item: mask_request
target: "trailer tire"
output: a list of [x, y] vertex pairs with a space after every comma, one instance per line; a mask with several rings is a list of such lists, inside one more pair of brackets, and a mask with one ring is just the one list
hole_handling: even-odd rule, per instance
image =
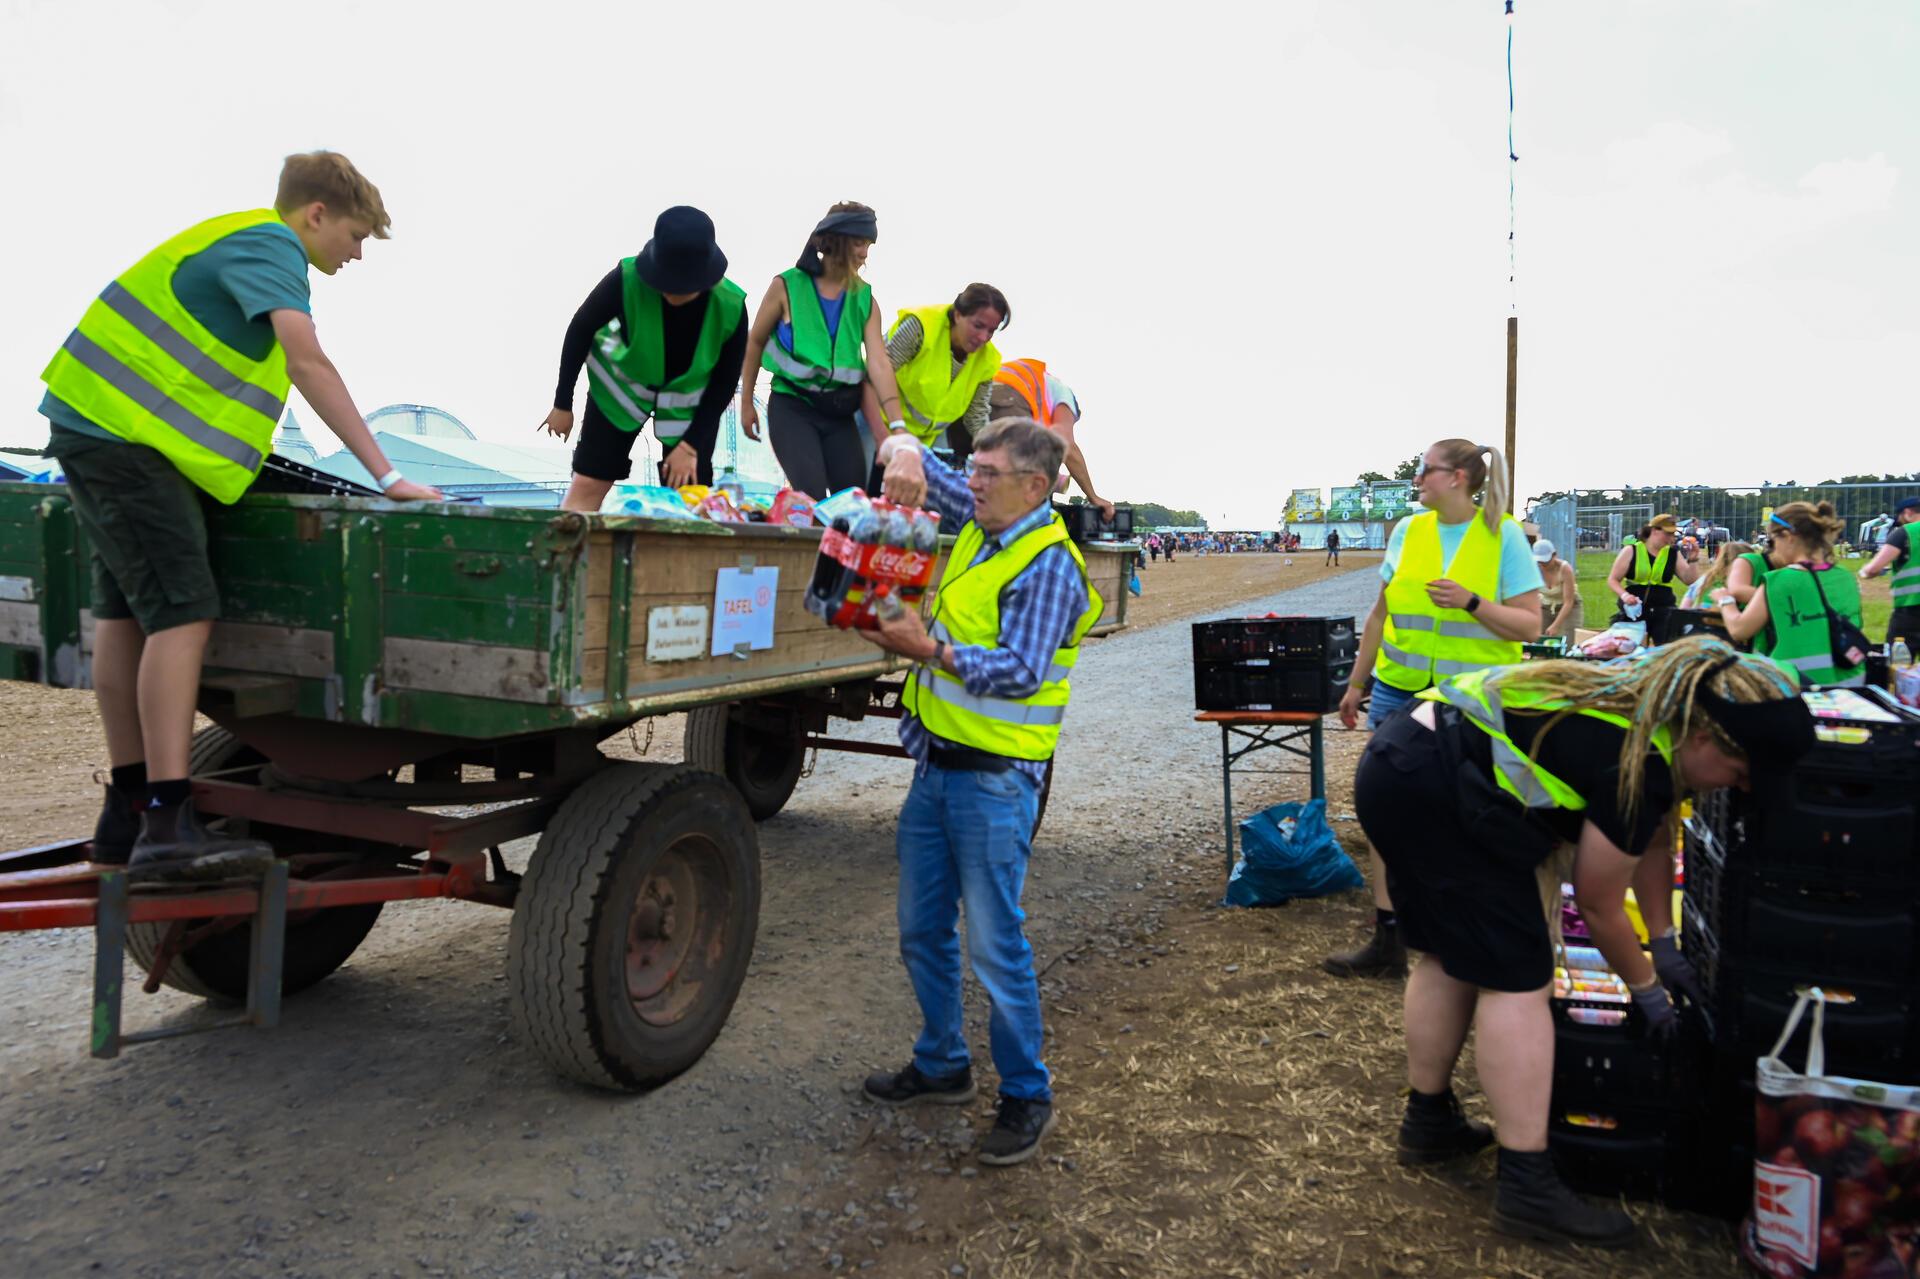
[[[382, 903], [374, 902], [315, 911], [288, 918], [282, 976], [282, 995], [292, 995], [311, 987], [339, 968], [366, 938], [380, 915]], [[161, 981], [165, 987], [218, 1002], [243, 1002], [246, 997], [251, 958], [252, 926], [249, 922], [211, 936], [173, 957]], [[198, 775], [267, 761], [224, 729], [211, 726], [195, 734], [189, 754], [189, 775]], [[151, 972], [170, 925], [140, 922], [127, 926], [126, 951], [144, 971]], [[187, 928], [196, 928], [207, 921], [192, 920]]]
[[740, 793], [755, 821], [765, 821], [779, 812], [790, 798], [802, 772], [806, 751], [804, 732], [796, 731], [785, 733], [768, 731], [739, 720], [728, 703], [700, 706], [688, 712], [684, 752], [685, 763], [725, 776]]
[[556, 1071], [581, 1082], [613, 1090], [640, 1091], [662, 1084], [697, 1062], [723, 1028], [747, 974], [756, 933], [761, 893], [759, 849], [754, 824], [739, 794], [718, 775], [685, 765], [627, 763], [608, 766], [574, 789], [542, 835], [524, 877], [513, 916], [507, 962], [512, 1022], [516, 1035]]

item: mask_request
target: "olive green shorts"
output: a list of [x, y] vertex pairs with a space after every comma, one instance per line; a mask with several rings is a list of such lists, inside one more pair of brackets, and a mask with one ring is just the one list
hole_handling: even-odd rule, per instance
[[209, 556], [203, 494], [162, 455], [148, 446], [97, 438], [56, 428], [48, 452], [60, 461], [77, 518], [91, 548], [91, 608], [96, 619], [134, 619], [146, 635], [217, 616], [221, 606]]

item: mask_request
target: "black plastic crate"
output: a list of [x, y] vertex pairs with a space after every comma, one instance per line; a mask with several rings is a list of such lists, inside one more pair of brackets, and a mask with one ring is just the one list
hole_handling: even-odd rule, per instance
[[[1684, 1171], [1678, 1153], [1691, 1145], [1693, 1122], [1682, 1115], [1626, 1109], [1580, 1112], [1555, 1106], [1550, 1115], [1548, 1142], [1556, 1170], [1568, 1185], [1585, 1193], [1641, 1199], [1668, 1199]], [[1573, 1122], [1576, 1113], [1611, 1122], [1611, 1127]]]
[[1320, 662], [1279, 662], [1256, 665], [1211, 663], [1195, 665], [1195, 708], [1204, 711], [1294, 711], [1321, 714], [1336, 710], [1346, 692], [1352, 671], [1351, 659], [1336, 666]]
[[1131, 507], [1115, 506], [1112, 520], [1103, 519], [1098, 508], [1089, 503], [1055, 504], [1054, 509], [1065, 523], [1069, 537], [1077, 542], [1103, 538], [1126, 540], [1133, 536], [1134, 512]]
[[1351, 662], [1357, 655], [1359, 637], [1353, 616], [1291, 616], [1242, 618], [1192, 623], [1193, 658], [1195, 663], [1300, 660], [1321, 660], [1333, 665]]
[[1697, 1044], [1659, 1041], [1646, 1033], [1644, 1020], [1635, 1013], [1621, 1026], [1588, 1026], [1556, 1016], [1552, 1101], [1557, 1110], [1600, 1111], [1627, 1106], [1637, 1110], [1690, 1111], [1697, 1109], [1700, 1072], [1691, 1061]]
[[[1828, 1072], [1895, 1084], [1920, 1084], [1920, 1017], [1916, 1017], [1913, 989], [1903, 985], [1855, 982], [1815, 982], [1807, 976], [1750, 964], [1736, 964], [1722, 953], [1712, 977], [1696, 963], [1710, 996], [1706, 1011], [1716, 1052], [1753, 1059], [1770, 1052], [1795, 1004], [1797, 989], [1813, 984], [1852, 996], [1852, 1001], [1827, 1004], [1824, 1036]], [[1795, 1036], [1803, 1047], [1810, 1015]], [[1803, 1049], [1790, 1047], [1788, 1057]]]

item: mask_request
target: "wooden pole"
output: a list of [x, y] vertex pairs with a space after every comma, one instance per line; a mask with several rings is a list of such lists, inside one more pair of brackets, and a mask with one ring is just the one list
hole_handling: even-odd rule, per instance
[[1518, 326], [1518, 316], [1508, 316], [1507, 327], [1505, 452], [1508, 471], [1509, 513], [1515, 513], [1518, 496], [1515, 485], [1516, 414]]

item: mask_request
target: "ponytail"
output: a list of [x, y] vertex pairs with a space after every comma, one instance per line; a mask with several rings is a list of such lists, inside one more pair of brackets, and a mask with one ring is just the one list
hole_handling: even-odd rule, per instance
[[1509, 501], [1509, 482], [1505, 460], [1500, 450], [1494, 446], [1478, 444], [1461, 437], [1438, 441], [1432, 448], [1440, 452], [1447, 465], [1459, 468], [1465, 476], [1469, 492], [1480, 495], [1482, 516], [1489, 530], [1497, 533], [1507, 512]]

